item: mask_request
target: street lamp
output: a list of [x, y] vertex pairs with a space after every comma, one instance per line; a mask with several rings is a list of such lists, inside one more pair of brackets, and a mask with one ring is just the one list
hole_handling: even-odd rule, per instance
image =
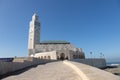
[[90, 52], [91, 56], [92, 59], [92, 52]]
[[104, 53], [103, 55], [101, 51], [100, 56], [101, 59], [104, 55]]
[[94, 64], [92, 57], [92, 52], [90, 52], [91, 56], [91, 60], [90, 58], [91, 62], [91, 65], [94, 66], [93, 62]]
[[103, 58], [105, 58], [104, 53], [103, 56], [102, 54]]

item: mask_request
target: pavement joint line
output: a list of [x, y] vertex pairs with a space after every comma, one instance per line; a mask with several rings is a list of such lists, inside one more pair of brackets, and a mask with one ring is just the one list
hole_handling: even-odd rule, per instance
[[73, 69], [80, 77], [82, 80], [90, 80], [80, 69], [69, 61], [66, 60], [62, 62], [67, 65]]

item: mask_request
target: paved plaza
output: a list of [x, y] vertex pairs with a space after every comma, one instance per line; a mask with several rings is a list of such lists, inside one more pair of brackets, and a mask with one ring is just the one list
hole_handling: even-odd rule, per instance
[[75, 62], [69, 61], [56, 61], [58, 62], [53, 62], [45, 64], [38, 65], [37, 67], [34, 67], [20, 74], [12, 75], [6, 78], [2, 79], [3, 80], [120, 80], [120, 77], [117, 76], [103, 70], [101, 70], [97, 68], [87, 65]]
[[43, 65], [40, 65], [36, 67], [29, 69], [29, 70], [18, 75], [13, 75], [9, 77], [2, 79], [3, 80], [81, 80], [77, 73], [71, 68], [66, 65], [61, 61], [57, 62], [48, 63]]

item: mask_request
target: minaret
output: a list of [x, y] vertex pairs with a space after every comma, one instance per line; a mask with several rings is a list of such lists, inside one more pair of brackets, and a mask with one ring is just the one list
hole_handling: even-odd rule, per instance
[[28, 52], [29, 56], [33, 54], [34, 56], [35, 50], [35, 45], [40, 43], [40, 23], [38, 19], [38, 17], [35, 12], [33, 16], [32, 15], [32, 20], [30, 21], [29, 32], [28, 45]]

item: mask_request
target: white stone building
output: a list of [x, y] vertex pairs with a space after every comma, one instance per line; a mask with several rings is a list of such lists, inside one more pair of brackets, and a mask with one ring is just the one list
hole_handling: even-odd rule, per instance
[[32, 20], [30, 21], [29, 32], [28, 47], [28, 51], [29, 57], [35, 57], [43, 59], [52, 59], [56, 60], [61, 59], [84, 59], [85, 57], [84, 53], [83, 53], [81, 48], [76, 48], [73, 46], [74, 45], [66, 41], [59, 41], [61, 40], [57, 41], [46, 41], [40, 42], [40, 23], [38, 19], [38, 17], [35, 13], [32, 17]]

